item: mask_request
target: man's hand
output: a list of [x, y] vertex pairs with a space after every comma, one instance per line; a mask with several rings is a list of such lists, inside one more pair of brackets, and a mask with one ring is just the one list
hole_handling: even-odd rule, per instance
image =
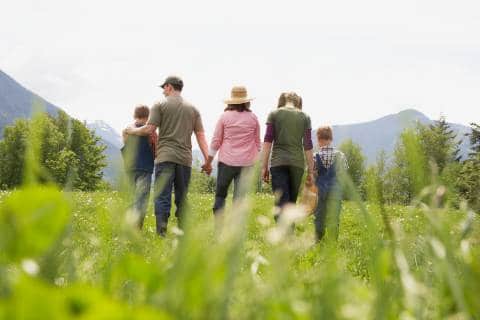
[[122, 131], [122, 135], [123, 141], [125, 143], [128, 136], [127, 129], [125, 129]]
[[205, 172], [208, 175], [210, 175], [212, 171], [212, 167], [211, 163], [208, 162], [204, 164], [200, 167], [202, 168], [201, 172]]
[[200, 167], [202, 168], [201, 172], [205, 172], [208, 175], [210, 175], [212, 171], [212, 168], [213, 156], [208, 156], [206, 159], [206, 160], [202, 166]]
[[262, 173], [261, 173], [263, 181], [266, 183], [269, 183], [269, 172], [268, 167], [263, 167], [262, 169]]

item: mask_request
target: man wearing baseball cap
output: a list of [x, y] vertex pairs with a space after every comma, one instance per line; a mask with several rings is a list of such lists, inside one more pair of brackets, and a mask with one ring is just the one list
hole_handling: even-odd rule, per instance
[[[150, 116], [145, 126], [137, 128], [126, 128], [124, 133], [136, 135], [147, 135], [154, 131], [158, 128], [158, 139], [155, 162], [155, 205], [156, 227], [158, 235], [165, 236], [171, 207], [172, 190], [175, 189], [175, 200], [176, 210], [175, 214], [181, 227], [185, 207], [184, 204], [191, 175], [192, 153], [191, 137], [194, 132], [206, 163], [208, 156], [208, 147], [200, 114], [198, 110], [180, 95], [184, 86], [182, 78], [175, 76], [168, 76], [160, 86], [163, 90], [164, 100], [153, 105], [150, 112]], [[211, 166], [203, 164], [202, 168], [208, 175], [211, 171]]]

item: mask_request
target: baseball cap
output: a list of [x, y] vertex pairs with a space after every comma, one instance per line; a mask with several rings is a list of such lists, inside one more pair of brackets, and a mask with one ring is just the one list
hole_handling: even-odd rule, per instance
[[163, 84], [160, 85], [160, 87], [164, 88], [164, 86], [168, 84], [175, 85], [179, 86], [183, 88], [183, 81], [180, 77], [176, 76], [168, 76], [163, 83]]

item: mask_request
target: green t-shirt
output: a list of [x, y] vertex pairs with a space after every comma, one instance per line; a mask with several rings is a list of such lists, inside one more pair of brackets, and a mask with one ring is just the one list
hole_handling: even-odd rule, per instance
[[272, 149], [271, 164], [272, 167], [286, 165], [298, 167], [303, 169], [305, 166], [303, 142], [304, 135], [307, 129], [311, 129], [311, 122], [309, 116], [299, 109], [289, 106], [279, 108], [269, 114], [267, 121], [267, 124], [273, 124], [274, 130], [273, 151]]
[[172, 162], [191, 167], [192, 163], [192, 152], [191, 137], [193, 132], [197, 133], [203, 131], [203, 127], [200, 114], [196, 108], [179, 96], [170, 96], [161, 102], [155, 104], [151, 109], [149, 119], [147, 123], [158, 127], [158, 140], [156, 154], [155, 163], [166, 162]]

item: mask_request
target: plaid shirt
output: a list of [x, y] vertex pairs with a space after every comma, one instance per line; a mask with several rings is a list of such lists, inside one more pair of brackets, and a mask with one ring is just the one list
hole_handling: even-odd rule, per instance
[[[342, 164], [346, 170], [348, 166], [345, 155], [340, 151], [328, 145], [329, 146], [320, 147], [318, 152], [316, 154], [318, 154], [322, 163], [323, 166], [328, 169], [329, 168], [333, 165], [336, 159], [339, 158], [338, 162], [339, 161], [340, 161], [344, 162]], [[317, 170], [319, 165], [315, 160], [315, 170]], [[316, 159], [316, 155], [315, 154], [315, 159]]]

